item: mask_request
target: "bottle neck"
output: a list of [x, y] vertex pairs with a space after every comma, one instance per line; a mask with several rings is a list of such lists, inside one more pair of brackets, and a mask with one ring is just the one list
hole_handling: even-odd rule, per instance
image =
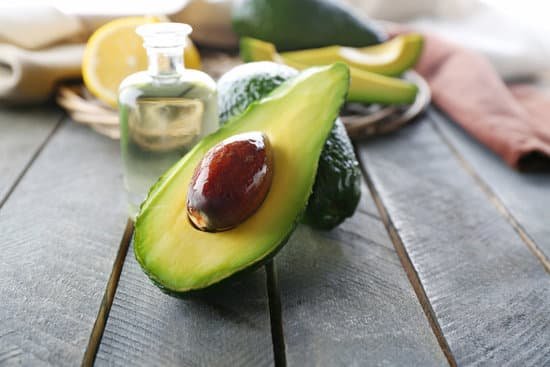
[[185, 70], [183, 54], [183, 47], [156, 47], [147, 49], [148, 61], [148, 71], [152, 76], [161, 77], [168, 77], [175, 76], [182, 73]]

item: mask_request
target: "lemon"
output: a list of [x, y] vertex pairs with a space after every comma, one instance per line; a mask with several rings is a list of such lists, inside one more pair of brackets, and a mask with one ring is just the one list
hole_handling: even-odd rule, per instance
[[[90, 38], [85, 48], [82, 65], [82, 74], [85, 85], [92, 94], [105, 103], [115, 108], [117, 107], [117, 96], [119, 83], [128, 75], [147, 68], [147, 56], [143, 44], [142, 38], [135, 33], [136, 27], [146, 23], [158, 22], [162, 19], [156, 17], [127, 17], [111, 21], [98, 28]], [[185, 49], [184, 55], [186, 67], [199, 69], [201, 65], [200, 56], [194, 44], [189, 40]]]

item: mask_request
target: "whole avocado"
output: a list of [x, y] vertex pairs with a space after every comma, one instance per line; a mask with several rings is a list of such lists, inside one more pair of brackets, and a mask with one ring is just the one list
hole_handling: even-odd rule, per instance
[[[332, 229], [354, 213], [360, 198], [361, 172], [350, 140], [341, 121], [337, 119], [324, 146], [319, 160], [316, 178], [302, 221], [314, 228], [326, 230]], [[236, 67], [222, 76], [218, 82], [218, 100], [220, 119], [221, 124], [225, 124], [230, 119], [241, 114], [252, 103], [266, 96], [273, 90], [285, 81], [298, 74], [296, 70], [284, 65], [266, 61], [248, 63]]]
[[335, 45], [355, 47], [362, 47], [377, 44], [387, 40], [387, 35], [376, 25], [367, 19], [360, 18], [353, 14], [351, 9], [330, 0], [242, 0], [236, 2], [232, 10], [232, 22], [234, 31], [241, 37], [245, 36], [256, 38], [274, 43], [279, 51], [312, 48]]

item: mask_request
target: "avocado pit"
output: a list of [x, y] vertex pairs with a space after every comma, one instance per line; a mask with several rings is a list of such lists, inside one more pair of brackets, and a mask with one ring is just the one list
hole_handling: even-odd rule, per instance
[[195, 169], [188, 189], [187, 202], [187, 213], [190, 221], [199, 230], [211, 232], [218, 232], [233, 228], [247, 219], [260, 207], [270, 189], [273, 171], [273, 161], [271, 145], [267, 136], [260, 132], [251, 132], [231, 136], [209, 149]]

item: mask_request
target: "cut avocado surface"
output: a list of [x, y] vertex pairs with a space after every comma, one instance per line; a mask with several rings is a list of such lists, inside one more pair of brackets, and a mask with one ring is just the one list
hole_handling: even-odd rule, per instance
[[[350, 67], [350, 74], [351, 78], [348, 96], [348, 101], [352, 102], [367, 103], [394, 104], [409, 104], [413, 103], [418, 92], [418, 88], [416, 84], [400, 79], [386, 76]], [[307, 67], [303, 66], [300, 69]]]
[[[251, 104], [243, 114], [232, 119], [216, 132], [206, 137], [164, 174], [152, 188], [141, 208], [136, 221], [134, 243], [135, 256], [143, 269], [156, 284], [166, 291], [182, 294], [207, 287], [243, 270], [260, 264], [282, 246], [293, 231], [308, 201], [315, 178], [320, 154], [346, 95], [349, 83], [349, 71], [345, 64], [338, 63], [328, 66], [308, 69], [275, 89], [268, 97]], [[260, 131], [268, 136], [272, 146], [274, 167], [271, 187], [263, 203], [253, 215], [236, 227], [228, 231], [215, 233], [203, 232], [194, 228], [188, 219], [186, 209], [187, 190], [195, 168], [206, 152], [219, 142], [231, 136], [250, 131]]]
[[281, 57], [286, 60], [290, 60], [310, 66], [328, 64], [339, 61], [344, 62], [351, 67], [380, 74], [391, 76], [398, 76], [415, 65], [421, 53], [423, 45], [423, 39], [422, 35], [415, 33], [411, 33], [398, 36], [382, 44], [361, 48], [356, 48], [336, 46], [281, 53]]
[[[419, 88], [413, 83], [400, 79], [378, 74], [353, 67], [349, 67], [351, 79], [349, 92], [347, 98], [349, 102], [392, 104], [410, 104], [414, 101]], [[256, 39], [246, 37], [241, 39], [240, 44], [240, 53], [243, 60], [247, 62], [254, 61], [273, 61], [285, 64], [299, 70], [307, 69], [310, 66], [289, 58], [285, 58], [282, 54], [278, 54], [273, 44]]]

